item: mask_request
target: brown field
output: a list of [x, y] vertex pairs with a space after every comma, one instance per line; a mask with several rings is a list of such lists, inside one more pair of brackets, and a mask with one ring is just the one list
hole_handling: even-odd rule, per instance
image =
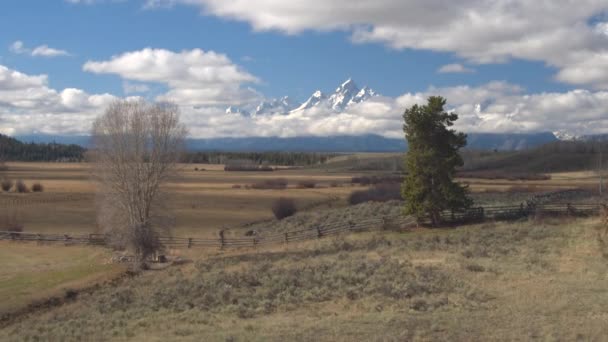
[[[81, 328], [99, 320], [107, 322], [88, 332], [108, 339], [163, 340], [179, 338], [189, 340], [381, 340], [385, 333], [389, 340], [430, 339], [462, 340], [470, 335], [521, 340], [562, 336], [595, 340], [604, 333], [608, 322], [602, 307], [605, 296], [605, 263], [595, 241], [595, 220], [580, 220], [575, 222], [545, 224], [532, 222], [431, 232], [427, 231], [381, 236], [370, 234], [258, 251], [230, 252], [199, 250], [173, 252], [192, 259], [195, 263], [145, 274], [116, 287], [107, 287], [73, 303], [28, 318], [24, 322], [0, 329], [0, 339], [20, 340], [25, 336], [47, 339], [80, 340], [88, 333]], [[220, 229], [228, 229], [228, 235], [242, 235], [248, 223], [272, 220], [271, 203], [279, 197], [293, 197], [301, 209], [307, 211], [344, 207], [349, 193], [362, 187], [349, 184], [352, 176], [371, 173], [322, 169], [288, 169], [272, 172], [224, 172], [222, 165], [182, 165], [167, 187], [169, 205], [176, 217], [175, 237], [215, 237]], [[327, 262], [334, 266], [328, 270], [343, 275], [325, 280], [340, 282], [356, 276], [359, 262], [368, 262], [379, 267], [388, 267], [387, 274], [401, 271], [393, 265], [375, 264], [390, 256], [399, 262], [410, 262], [413, 277], [430, 277], [428, 286], [444, 286], [432, 282], [445, 276], [455, 281], [452, 287], [396, 301], [380, 288], [396, 285], [379, 276], [377, 288], [364, 295], [350, 294], [348, 286], [324, 283], [271, 300], [260, 298], [244, 306], [229, 304], [219, 308], [207, 303], [202, 311], [191, 307], [190, 301], [160, 302], [160, 312], [150, 308], [141, 295], [177, 291], [176, 296], [195, 296], [180, 286], [182, 277], [200, 281], [198, 274], [207, 269], [221, 282], [233, 281], [232, 276], [254, 277], [260, 263], [280, 272], [312, 272], [312, 281], [326, 272], [320, 265]], [[112, 253], [102, 248], [0, 242], [0, 256], [5, 265], [0, 271], [0, 314], [21, 310], [29, 304], [51, 297], [62, 297], [68, 289], [82, 289], [117, 276], [124, 268], [108, 264]], [[9, 170], [1, 176], [24, 180], [29, 187], [35, 182], [43, 183], [43, 193], [0, 193], [0, 208], [16, 212], [26, 232], [91, 233], [96, 231], [94, 183], [91, 179], [89, 164], [9, 163]], [[527, 189], [539, 191], [596, 186], [597, 178], [590, 172], [552, 174], [550, 180], [528, 181], [465, 179], [473, 192], [488, 193]], [[133, 310], [120, 313], [121, 307], [107, 307], [102, 303], [137, 288]], [[289, 188], [282, 190], [249, 189], [245, 185], [276, 178], [288, 178]], [[561, 330], [571, 318], [589, 316], [587, 321], [577, 318], [574, 323], [581, 329]], [[296, 187], [300, 180], [314, 180], [318, 186], [312, 189]], [[196, 266], [210, 258], [221, 258], [217, 266]], [[290, 281], [271, 276], [263, 286]], [[491, 330], [481, 323], [486, 318], [501, 329]], [[386, 250], [375, 245], [378, 239], [389, 239]], [[248, 289], [236, 289], [232, 296], [239, 299]], [[28, 325], [39, 329], [30, 333], [19, 329]], [[487, 248], [514, 251], [502, 254]], [[337, 291], [332, 299], [326, 299], [330, 291]]]
[[[271, 219], [272, 215], [270, 209], [272, 201], [280, 197], [294, 197], [299, 207], [306, 208], [333, 200], [339, 205], [350, 193], [350, 174], [303, 170], [284, 170], [272, 172], [223, 172], [223, 165], [200, 165], [191, 164], [180, 166], [180, 170], [171, 182], [167, 185], [169, 206], [175, 214], [176, 222], [175, 236], [216, 236], [219, 229], [236, 227], [248, 222]], [[15, 207], [26, 231], [35, 232], [79, 233], [91, 233], [96, 231], [95, 200], [95, 183], [91, 180], [89, 164], [31, 163], [10, 163], [8, 172], [4, 172], [4, 177], [24, 180], [30, 187], [33, 182], [41, 182], [46, 190], [42, 193], [15, 194], [11, 193], [0, 193], [0, 205]], [[262, 180], [284, 178], [289, 180], [289, 188], [284, 190], [266, 190], [246, 189], [245, 186]], [[296, 183], [301, 180], [313, 179], [317, 184], [317, 189], [296, 189]], [[330, 187], [331, 182], [349, 183], [339, 187]], [[232, 185], [240, 185], [241, 189], [234, 189]], [[197, 167], [206, 171], [193, 171]]]

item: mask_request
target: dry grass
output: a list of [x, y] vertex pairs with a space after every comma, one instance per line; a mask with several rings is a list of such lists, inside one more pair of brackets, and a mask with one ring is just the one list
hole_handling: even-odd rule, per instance
[[0, 273], [0, 315], [21, 309], [31, 303], [55, 296], [63, 296], [66, 289], [74, 289], [83, 288], [98, 283], [102, 280], [113, 277], [122, 272], [122, 268], [115, 265], [108, 265], [109, 251], [99, 248], [73, 246], [69, 247], [46, 245], [42, 246], [30, 243], [13, 243], [0, 241], [0, 258], [2, 265]]
[[387, 340], [391, 341], [414, 340], [601, 340], [608, 332], [605, 309], [608, 304], [608, 281], [605, 276], [608, 266], [601, 257], [595, 239], [595, 220], [577, 220], [475, 225], [456, 230], [420, 230], [405, 234], [364, 234], [291, 246], [287, 249], [279, 247], [268, 253], [232, 253], [204, 259], [195, 263], [162, 271], [149, 272], [111, 287], [107, 287], [54, 310], [30, 317], [0, 331], [0, 340], [40, 339], [45, 340], [80, 340], [94, 337], [98, 339], [239, 341], [298, 340], [337, 341]]

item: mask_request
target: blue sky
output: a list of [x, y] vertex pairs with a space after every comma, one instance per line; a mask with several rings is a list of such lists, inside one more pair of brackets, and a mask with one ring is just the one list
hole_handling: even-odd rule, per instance
[[[114, 57], [151, 48], [174, 54], [197, 49], [224, 55], [229, 65], [239, 69], [242, 77], [233, 85], [222, 79], [222, 86], [213, 88], [214, 92], [230, 88], [232, 93], [199, 104], [189, 99], [183, 103], [208, 107], [204, 113], [186, 113], [185, 117], [213, 116], [218, 125], [239, 125], [232, 119], [216, 118], [210, 108], [225, 108], [233, 98], [239, 105], [253, 107], [257, 101], [288, 95], [302, 103], [317, 89], [330, 92], [349, 76], [361, 86], [368, 85], [383, 95], [382, 102], [390, 108], [381, 119], [384, 123], [361, 123], [356, 127], [336, 127], [335, 133], [398, 135], [398, 127], [388, 134], [385, 129], [407, 105], [433, 93], [450, 94], [466, 87], [470, 101], [454, 96], [452, 107], [472, 116], [466, 129], [485, 131], [539, 131], [551, 118], [549, 113], [540, 113], [536, 123], [532, 111], [547, 107], [541, 103], [526, 104], [525, 125], [505, 121], [521, 111], [516, 102], [531, 96], [549, 94], [570, 98], [580, 89], [591, 99], [581, 100], [588, 108], [582, 117], [604, 123], [606, 113], [592, 104], [602, 99], [608, 80], [608, 25], [604, 20], [608, 6], [600, 1], [586, 1], [582, 4], [532, 5], [524, 1], [515, 1], [519, 6], [499, 6], [505, 1], [497, 1], [495, 6], [478, 7], [477, 1], [462, 1], [458, 7], [438, 10], [429, 6], [440, 1], [402, 1], [384, 0], [372, 2], [335, 0], [319, 1], [294, 1], [286, 5], [280, 1], [151, 0], [69, 0], [8, 0], [0, 4], [0, 65], [27, 76], [48, 75], [44, 88], [60, 94], [66, 89], [77, 89], [89, 95], [106, 94], [118, 98], [135, 94], [123, 91], [125, 83], [145, 85], [146, 90], [134, 93], [148, 99], [184, 100], [183, 96], [171, 98], [169, 90], [187, 88], [180, 79], [165, 82], [164, 77], [178, 77], [173, 73], [147, 77], [113, 65], [99, 66], [93, 71], [84, 67], [87, 62], [112, 62]], [[14, 124], [18, 115], [34, 115], [14, 104], [5, 108], [5, 122], [0, 127], [6, 133], [61, 130], [59, 126], [39, 130]], [[570, 131], [579, 134], [608, 127], [588, 127], [579, 121], [561, 125], [551, 124], [545, 129]], [[261, 135], [290, 135], [302, 122], [295, 122], [292, 127], [259, 127]], [[32, 51], [41, 46], [64, 51], [67, 55], [33, 56]], [[378, 116], [358, 117], [370, 107], [339, 114], [358, 122]], [[452, 63], [472, 72], [439, 72], [441, 67]], [[244, 118], [240, 124], [244, 126], [269, 122], [268, 118]], [[66, 120], [70, 111], [63, 108], [45, 114]], [[197, 135], [214, 135], [214, 126], [196, 128]], [[580, 102], [554, 110], [564, 116]], [[311, 113], [311, 118], [326, 118], [328, 113]], [[88, 119], [103, 109], [100, 104], [95, 112], [89, 108]], [[551, 16], [551, 20], [538, 18], [539, 11]], [[14, 48], [15, 42], [22, 42], [21, 52]], [[251, 92], [241, 99], [243, 88]], [[345, 3], [356, 9], [344, 10]], [[309, 7], [318, 10], [307, 14]], [[500, 112], [504, 106], [514, 107]], [[507, 26], [495, 27], [497, 22]]]

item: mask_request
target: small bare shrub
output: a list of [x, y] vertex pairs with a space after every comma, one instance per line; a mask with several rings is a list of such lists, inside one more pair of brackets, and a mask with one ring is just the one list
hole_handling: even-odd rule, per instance
[[296, 205], [293, 199], [281, 197], [273, 203], [272, 207], [272, 211], [275, 217], [280, 220], [287, 217], [294, 215], [297, 211]]
[[17, 232], [23, 232], [24, 228], [23, 224], [21, 223], [15, 210], [10, 210], [12, 211], [7, 211], [3, 212], [0, 221], [0, 231]]
[[43, 192], [44, 190], [44, 188], [42, 184], [38, 182], [37, 182], [32, 185], [32, 192]]
[[241, 185], [237, 184], [232, 185], [232, 188], [235, 189], [240, 189], [241, 187]]
[[315, 188], [316, 186], [316, 182], [313, 180], [302, 180], [297, 183], [297, 188], [301, 189], [310, 188]]
[[382, 183], [374, 186], [367, 190], [355, 191], [349, 196], [348, 200], [351, 205], [353, 205], [371, 201], [382, 202], [393, 200], [401, 200], [401, 190], [399, 185], [394, 183]]
[[270, 179], [258, 182], [255, 183], [251, 185], [251, 188], [256, 189], [270, 189], [279, 190], [286, 189], [288, 185], [288, 180], [283, 178], [278, 178], [276, 179]]
[[15, 184], [15, 188], [16, 192], [21, 193], [25, 193], [29, 192], [29, 190], [27, 186], [22, 180], [18, 180]]
[[13, 180], [5, 179], [0, 183], [0, 185], [3, 191], [8, 192], [11, 190], [14, 184]]

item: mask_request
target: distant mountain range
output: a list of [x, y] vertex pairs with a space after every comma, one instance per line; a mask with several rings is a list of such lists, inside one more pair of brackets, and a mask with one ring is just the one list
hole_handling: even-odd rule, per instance
[[[234, 137], [199, 139], [187, 139], [187, 147], [191, 150], [244, 151], [306, 151], [329, 152], [387, 152], [404, 151], [407, 147], [404, 139], [387, 138], [379, 135], [368, 134], [355, 136], [349, 135], [323, 136], [304, 136], [284, 138], [278, 137]], [[316, 107], [338, 113], [343, 112], [351, 106], [364, 102], [380, 95], [368, 86], [359, 88], [351, 78], [341, 84], [331, 93], [327, 94], [318, 89], [303, 104], [293, 100], [287, 96], [276, 99], [265, 100], [254, 106], [243, 108], [235, 106], [229, 106], [225, 111], [226, 115], [255, 116], [288, 114]], [[541, 133], [469, 133], [467, 148], [485, 150], [522, 150], [536, 147], [548, 143], [560, 140], [571, 140], [584, 141], [600, 139], [604, 140], [608, 139], [608, 135], [584, 136], [574, 136], [564, 132], [543, 132]], [[26, 142], [32, 142], [74, 144], [87, 147], [89, 143], [89, 136], [80, 136], [23, 135], [16, 138]]]
[[287, 114], [315, 107], [322, 107], [333, 110], [337, 112], [341, 112], [347, 109], [354, 104], [360, 103], [380, 94], [368, 87], [359, 88], [353, 80], [350, 78], [338, 86], [332, 94], [325, 94], [320, 90], [316, 90], [304, 103], [298, 103], [287, 96], [277, 99], [265, 100], [261, 102], [254, 108], [242, 108], [234, 106], [230, 106], [225, 110], [226, 114], [234, 114], [246, 116], [255, 116], [271, 114]]
[[[388, 138], [378, 135], [369, 134], [356, 136], [329, 136], [325, 137], [309, 136], [283, 138], [279, 137], [251, 137], [196, 139], [187, 139], [186, 143], [189, 150], [243, 151], [305, 151], [328, 152], [397, 152], [406, 150], [406, 144], [404, 139]], [[466, 148], [488, 150], [521, 150], [535, 147], [558, 140], [553, 133], [546, 132], [544, 133], [516, 134], [472, 133], [468, 135], [468, 144]], [[26, 142], [53, 142], [88, 146], [90, 138], [86, 136], [61, 136], [39, 135], [17, 136], [17, 138]]]

